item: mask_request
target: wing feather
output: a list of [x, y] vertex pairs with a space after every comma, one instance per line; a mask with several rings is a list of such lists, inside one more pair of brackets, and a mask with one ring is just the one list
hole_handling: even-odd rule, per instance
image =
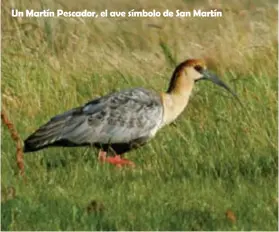
[[54, 117], [47, 123], [41, 127], [31, 135], [24, 141], [25, 146], [24, 151], [26, 152], [38, 150], [53, 144], [59, 144], [60, 141], [66, 141], [76, 145], [100, 143], [103, 144], [124, 143], [128, 143], [139, 138], [145, 137], [147, 138], [154, 135], [162, 122], [163, 114], [163, 108], [160, 97], [155, 92], [141, 88], [136, 88], [114, 93], [94, 100], [81, 107], [75, 108], [64, 113]]
[[[163, 109], [159, 95], [152, 91], [141, 88], [135, 88], [111, 94], [88, 103], [83, 107], [83, 116], [86, 116], [86, 120], [74, 130], [69, 133], [65, 129], [64, 138], [76, 143], [124, 143], [142, 137], [151, 136], [153, 130], [156, 130], [162, 121], [163, 113]], [[70, 121], [68, 126], [72, 126], [72, 122]]]

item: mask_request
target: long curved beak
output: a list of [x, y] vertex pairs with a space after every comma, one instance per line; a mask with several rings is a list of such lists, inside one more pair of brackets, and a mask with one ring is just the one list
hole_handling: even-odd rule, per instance
[[211, 72], [207, 70], [205, 70], [201, 73], [203, 74], [203, 79], [206, 79], [211, 81], [217, 85], [218, 85], [224, 88], [234, 96], [240, 103], [242, 105], [241, 101], [240, 100], [236, 94], [235, 93], [235, 92], [230, 89], [224, 82], [220, 80], [218, 76]]

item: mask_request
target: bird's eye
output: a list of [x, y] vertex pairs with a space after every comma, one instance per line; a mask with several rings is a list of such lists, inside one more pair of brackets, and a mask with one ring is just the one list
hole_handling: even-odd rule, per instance
[[199, 65], [195, 65], [194, 67], [196, 71], [201, 72], [203, 69], [203, 67]]

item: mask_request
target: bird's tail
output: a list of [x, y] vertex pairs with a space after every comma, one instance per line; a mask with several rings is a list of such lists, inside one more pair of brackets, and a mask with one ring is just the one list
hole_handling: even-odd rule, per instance
[[59, 146], [68, 145], [64, 143], [69, 143], [69, 141], [65, 140], [63, 140], [63, 136], [65, 133], [65, 129], [69, 129], [69, 121], [72, 120], [74, 115], [79, 113], [80, 109], [81, 108], [76, 108], [74, 109], [69, 111], [63, 114], [57, 116], [53, 118], [48, 122], [37, 130], [27, 138], [24, 142], [24, 151], [25, 153], [30, 152], [32, 152], [43, 149], [43, 148], [51, 146]]

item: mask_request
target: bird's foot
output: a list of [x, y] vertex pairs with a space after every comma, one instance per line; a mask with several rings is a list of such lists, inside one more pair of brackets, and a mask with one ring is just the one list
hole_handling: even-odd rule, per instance
[[98, 160], [103, 163], [106, 162], [115, 165], [115, 166], [120, 168], [124, 166], [136, 167], [135, 166], [135, 164], [131, 161], [127, 159], [123, 158], [122, 159], [120, 155], [117, 155], [113, 157], [106, 157], [107, 152], [100, 150], [98, 156]]
[[113, 157], [107, 157], [105, 160], [105, 162], [111, 163], [112, 164], [119, 168], [120, 168], [124, 166], [125, 166], [135, 167], [135, 164], [131, 161], [127, 159], [123, 158], [122, 159], [120, 155], [117, 155]]

